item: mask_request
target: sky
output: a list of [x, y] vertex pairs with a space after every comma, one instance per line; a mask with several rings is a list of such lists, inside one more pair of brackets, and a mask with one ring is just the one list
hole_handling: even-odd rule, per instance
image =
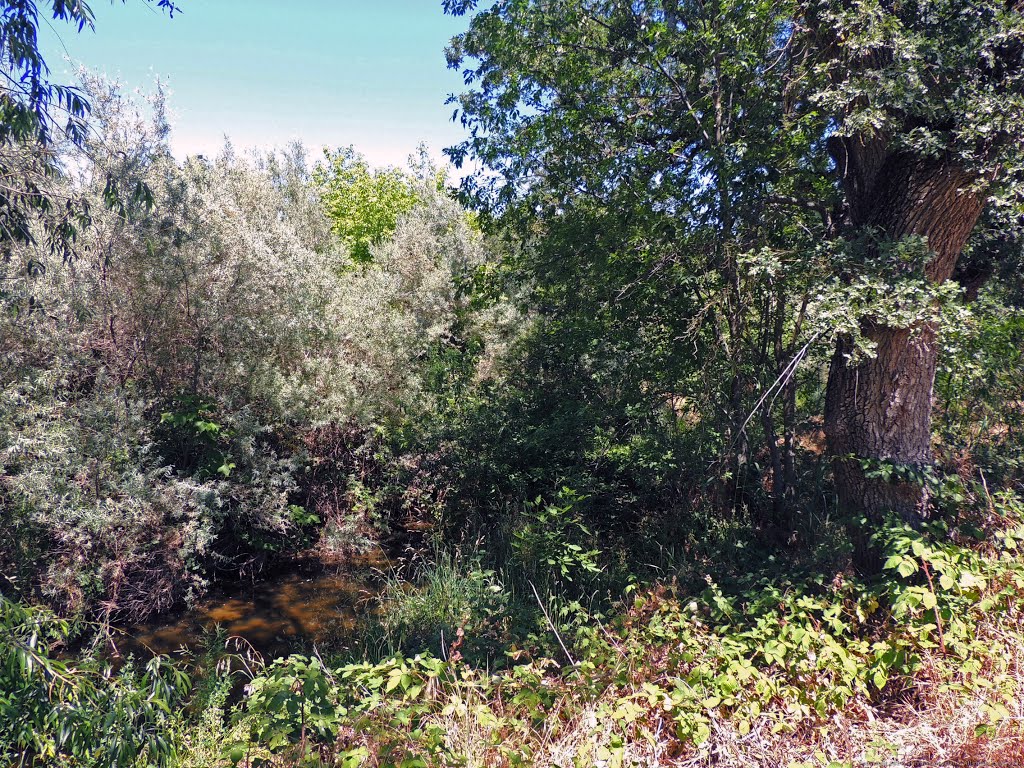
[[444, 48], [450, 38], [464, 29], [468, 19], [444, 16], [437, 0], [174, 0], [181, 10], [173, 18], [142, 0], [91, 1], [96, 18], [95, 32], [40, 18], [40, 45], [56, 81], [70, 82], [79, 64], [121, 81], [126, 90], [151, 90], [157, 76], [169, 86], [173, 152], [180, 157], [195, 153], [215, 155], [227, 134], [236, 148], [269, 149], [299, 137], [317, 155], [321, 147], [355, 146], [373, 165], [402, 165], [420, 142], [426, 142], [434, 158], [442, 158], [441, 150], [466, 136], [460, 125], [451, 121], [453, 107], [444, 103], [449, 94], [463, 90], [461, 75], [446, 68]]

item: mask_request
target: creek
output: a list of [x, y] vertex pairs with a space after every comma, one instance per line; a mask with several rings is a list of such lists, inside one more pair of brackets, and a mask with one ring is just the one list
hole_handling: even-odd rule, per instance
[[188, 653], [200, 650], [217, 626], [228, 635], [242, 638], [268, 659], [316, 644], [337, 645], [353, 635], [359, 617], [369, 610], [368, 604], [377, 591], [379, 572], [367, 564], [344, 570], [305, 567], [299, 570], [272, 574], [259, 581], [216, 585], [203, 597], [181, 612], [157, 616], [146, 622], [120, 628], [111, 639], [118, 655], [134, 654], [141, 659], [157, 654], [169, 654], [184, 648]]

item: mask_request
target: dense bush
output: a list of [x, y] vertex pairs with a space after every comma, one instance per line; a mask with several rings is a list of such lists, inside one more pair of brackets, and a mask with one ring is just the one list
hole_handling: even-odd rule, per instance
[[26, 594], [37, 589], [54, 605], [70, 613], [99, 608], [108, 614], [124, 613], [141, 618], [169, 608], [203, 587], [201, 566], [211, 557], [211, 544], [224, 517], [223, 484], [178, 477], [154, 455], [141, 402], [123, 399], [106, 386], [101, 372], [91, 392], [70, 399], [58, 371], [53, 369], [5, 388], [0, 406], [0, 422], [6, 448], [0, 456], [6, 513], [0, 525], [5, 541], [4, 552]]
[[[302, 147], [251, 160], [238, 156], [228, 144], [216, 158], [193, 157], [178, 163], [170, 153], [163, 92], [158, 90], [143, 110], [102, 79], [83, 73], [95, 128], [81, 145], [68, 148], [66, 162], [76, 175], [60, 183], [91, 201], [92, 221], [76, 242], [74, 259], [55, 260], [38, 245], [20, 244], [0, 262], [0, 300], [5, 321], [0, 327], [0, 496], [4, 501], [2, 560], [26, 594], [42, 595], [63, 611], [95, 611], [137, 619], [169, 608], [201, 591], [211, 570], [256, 572], [271, 559], [321, 541], [322, 551], [349, 552], [386, 528], [385, 505], [402, 512], [398, 462], [383, 439], [435, 405], [435, 381], [447, 368], [447, 351], [473, 347], [482, 360], [509, 330], [512, 314], [472, 308], [463, 282], [487, 260], [481, 236], [427, 166], [405, 176], [416, 199], [384, 237], [372, 240], [373, 259], [355, 269], [343, 244], [333, 239], [324, 189], [305, 166]], [[325, 445], [342, 424], [351, 432], [339, 447]]]
[[189, 690], [189, 676], [162, 657], [154, 657], [140, 668], [129, 662], [116, 672], [100, 659], [79, 659], [70, 664], [52, 657], [51, 649], [68, 640], [72, 633], [70, 625], [39, 609], [26, 609], [0, 596], [0, 756], [13, 762], [59, 766], [101, 765], [125, 768], [139, 764], [166, 767], [178, 764], [171, 709], [180, 705]]

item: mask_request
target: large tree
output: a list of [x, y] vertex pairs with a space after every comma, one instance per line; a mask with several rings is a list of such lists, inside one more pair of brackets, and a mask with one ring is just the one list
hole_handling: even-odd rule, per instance
[[[548, 235], [566, 230], [565, 221], [588, 216], [586, 253], [566, 257], [571, 270], [586, 270], [602, 259], [600, 237], [612, 237], [600, 220], [628, 221], [629, 234], [615, 244], [620, 261], [632, 246], [638, 266], [609, 304], [669, 271], [688, 273], [670, 288], [693, 295], [683, 306], [729, 359], [721, 406], [728, 413], [726, 449], [738, 448], [758, 407], [778, 479], [791, 475], [792, 371], [812, 342], [834, 341], [824, 416], [841, 508], [876, 519], [893, 510], [911, 521], [928, 512], [924, 478], [931, 461], [930, 407], [936, 364], [939, 307], [955, 293], [948, 284], [966, 248], [971, 258], [962, 280], [973, 289], [991, 271], [988, 233], [998, 233], [1002, 247], [1016, 235], [1024, 111], [1024, 21], [1015, 3], [997, 0], [499, 0], [474, 15], [467, 32], [454, 40], [448, 56], [472, 88], [455, 100], [471, 138], [452, 151], [456, 161], [473, 154], [495, 172], [486, 183], [469, 182], [481, 203]], [[775, 455], [774, 422], [766, 409], [782, 389], [785, 456]], [[751, 375], [743, 357], [771, 361], [774, 379]], [[475, 10], [475, 0], [447, 0], [446, 9], [457, 14]], [[751, 300], [750, 275], [767, 274]], [[585, 281], [563, 273], [561, 278], [579, 289]], [[541, 281], [559, 270], [542, 267]]]
[[[1024, 108], [1024, 30], [1018, 2], [936, 1], [807, 4], [803, 18], [820, 81], [815, 95], [837, 124], [827, 144], [843, 194], [843, 235], [860, 243], [862, 263], [888, 284], [914, 277], [940, 287], [956, 274], [958, 262], [987, 207], [996, 220], [993, 229], [976, 233], [972, 256], [973, 267], [987, 271], [1003, 240], [1016, 237]], [[871, 355], [852, 355], [852, 338], [840, 336], [830, 370], [825, 415], [841, 507], [875, 517], [892, 510], [911, 522], [928, 513], [928, 490], [924, 472], [932, 461], [930, 418], [932, 394], [939, 349], [937, 320], [921, 316], [910, 322], [878, 315], [861, 317], [861, 335], [870, 345]], [[977, 278], [964, 264], [965, 284]]]

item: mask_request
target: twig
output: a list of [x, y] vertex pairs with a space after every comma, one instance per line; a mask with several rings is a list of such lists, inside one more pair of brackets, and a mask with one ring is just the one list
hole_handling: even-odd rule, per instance
[[573, 658], [562, 639], [557, 629], [551, 619], [532, 581], [528, 580], [534, 595], [541, 610], [549, 626], [570, 663], [574, 667], [578, 664]]
[[[937, 603], [933, 610], [935, 616], [939, 640], [940, 649], [943, 655], [947, 653], [944, 639], [944, 635], [942, 621], [939, 608]], [[927, 559], [922, 559], [923, 568], [933, 596], [936, 595], [934, 584]]]
[[795, 373], [797, 367], [806, 355], [811, 346], [823, 332], [818, 330], [797, 353], [763, 394], [746, 418], [740, 428], [739, 433], [742, 433], [763, 404], [776, 389], [785, 386]]
[[986, 479], [984, 475], [983, 470], [979, 467], [979, 473], [986, 498], [989, 512], [991, 516], [996, 516], [998, 515], [991, 495], [988, 488]]

